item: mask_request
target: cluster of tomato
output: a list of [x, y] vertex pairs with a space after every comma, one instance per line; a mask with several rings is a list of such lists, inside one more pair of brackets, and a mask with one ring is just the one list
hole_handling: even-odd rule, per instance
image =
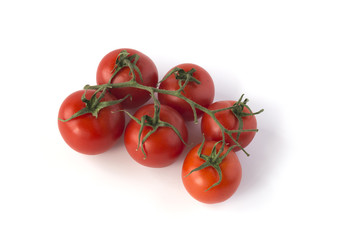
[[[236, 131], [241, 129], [256, 129], [257, 125], [255, 117], [248, 107], [242, 107], [241, 112], [245, 114], [236, 116], [232, 108], [239, 101], [219, 101], [213, 103], [214, 95], [214, 83], [208, 72], [196, 64], [181, 64], [170, 70], [163, 81], [158, 82], [158, 71], [152, 60], [141, 52], [131, 49], [119, 49], [106, 54], [99, 64], [96, 77], [97, 85], [111, 84], [115, 85], [129, 82], [134, 77], [136, 81], [136, 86], [115, 87], [105, 88], [99, 91], [91, 88], [77, 91], [68, 96], [61, 105], [58, 116], [58, 124], [61, 135], [67, 144], [76, 151], [85, 154], [100, 154], [111, 148], [122, 135], [125, 128], [124, 143], [127, 151], [134, 160], [143, 165], [150, 167], [164, 167], [173, 163], [183, 151], [188, 140], [188, 132], [185, 122], [201, 117], [201, 131], [205, 140], [190, 150], [184, 161], [182, 169], [182, 180], [187, 191], [196, 199], [205, 203], [214, 203], [221, 202], [229, 198], [237, 189], [241, 180], [241, 165], [235, 152], [246, 147], [254, 139], [255, 131]], [[128, 63], [133, 63], [134, 68], [116, 66], [116, 62], [125, 51], [128, 56], [137, 56], [129, 59]], [[132, 109], [140, 107], [138, 109], [125, 127], [125, 117], [126, 109]], [[196, 80], [185, 83], [183, 79], [179, 79], [178, 71], [190, 74], [191, 79]], [[182, 82], [185, 88], [178, 95], [164, 94], [176, 91], [182, 87]], [[228, 135], [222, 132], [221, 125], [226, 129], [236, 132]], [[158, 119], [154, 119], [156, 109], [158, 101], [160, 110]], [[193, 111], [192, 104], [185, 100], [186, 98], [200, 106]], [[156, 99], [155, 103], [144, 105], [151, 97]], [[161, 89], [157, 91], [148, 91], [148, 89]], [[242, 125], [240, 128], [240, 116], [242, 116]], [[139, 84], [148, 87], [142, 89]]]

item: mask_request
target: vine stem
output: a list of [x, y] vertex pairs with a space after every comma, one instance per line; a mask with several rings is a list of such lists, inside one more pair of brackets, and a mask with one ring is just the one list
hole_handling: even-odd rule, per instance
[[[257, 132], [259, 129], [243, 129], [243, 122], [242, 117], [258, 114], [264, 110], [253, 113], [247, 104], [248, 99], [242, 101], [243, 95], [233, 106], [226, 108], [214, 110], [209, 110], [183, 95], [185, 87], [192, 81], [196, 84], [200, 84], [199, 80], [193, 77], [193, 73], [197, 70], [193, 68], [187, 72], [179, 68], [175, 68], [168, 73], [158, 84], [166, 80], [173, 73], [178, 81], [179, 89], [175, 90], [167, 90], [149, 86], [142, 85], [143, 81], [141, 72], [136, 64], [139, 59], [138, 54], [131, 55], [126, 51], [122, 51], [117, 58], [112, 73], [112, 75], [107, 84], [99, 85], [85, 85], [84, 90], [95, 90], [93, 97], [89, 101], [82, 96], [82, 101], [86, 103], [86, 107], [66, 120], [60, 121], [68, 121], [73, 118], [82, 114], [91, 113], [96, 117], [100, 109], [124, 101], [126, 97], [116, 101], [100, 102], [108, 89], [129, 87], [147, 91], [153, 99], [154, 103], [154, 116], [143, 115], [141, 121], [124, 110], [122, 110], [141, 126], [138, 138], [138, 144], [146, 159], [146, 154], [144, 148], [144, 143], [148, 137], [156, 131], [160, 127], [168, 127], [173, 129], [183, 143], [187, 145], [178, 130], [171, 124], [160, 120], [160, 110], [161, 106], [156, 94], [163, 94], [177, 97], [190, 105], [194, 115], [194, 122], [198, 123], [196, 108], [211, 117], [221, 130], [222, 134], [222, 140], [216, 143], [210, 156], [202, 155], [201, 151], [205, 141], [205, 137], [203, 135], [203, 141], [199, 150], [199, 157], [205, 160], [205, 163], [190, 172], [189, 174], [193, 172], [209, 166], [213, 167], [217, 171], [219, 176], [219, 180], [205, 191], [207, 191], [213, 187], [217, 186], [222, 180], [222, 173], [219, 165], [226, 156], [233, 148], [238, 147], [248, 156], [250, 156], [238, 142], [239, 137], [242, 132]], [[234, 113], [235, 117], [239, 120], [239, 126], [237, 130], [230, 130], [225, 128], [215, 116], [216, 113], [225, 110], [229, 110]], [[130, 80], [126, 82], [116, 83], [112, 83], [112, 80], [123, 67], [128, 67], [132, 76]], [[234, 144], [230, 146], [225, 154], [220, 156], [226, 146], [226, 136], [230, 137]], [[152, 130], [148, 132], [140, 142], [142, 131], [145, 126], [152, 127]], [[220, 150], [216, 153], [216, 148], [218, 143], [222, 143]], [[136, 82], [136, 72], [141, 80], [141, 83]], [[245, 108], [249, 109], [249, 113], [244, 113], [243, 110]], [[237, 132], [236, 140], [232, 135]], [[100, 97], [96, 98], [96, 94], [100, 92]]]
[[[117, 83], [109, 83], [101, 85], [92, 85], [94, 86], [86, 85], [83, 89], [93, 89], [98, 90], [101, 88], [119, 88], [128, 87], [140, 89], [148, 91], [152, 96], [155, 102], [157, 102], [157, 98], [154, 95], [154, 93], [166, 94], [167, 95], [175, 96], [187, 102], [192, 108], [194, 112], [196, 108], [209, 115], [216, 123], [220, 128], [222, 132], [223, 140], [222, 139], [223, 145], [226, 144], [225, 137], [226, 133], [230, 137], [235, 144], [231, 147], [238, 147], [249, 157], [249, 153], [245, 151], [245, 150], [232, 135], [232, 133], [237, 132], [237, 133], [253, 131], [257, 132], [259, 129], [245, 130], [241, 129], [237, 130], [229, 130], [224, 127], [215, 116], [215, 111], [207, 109], [181, 94], [181, 89], [175, 90], [168, 90], [147, 86], [140, 84], [133, 79], [127, 82]], [[197, 121], [194, 122], [197, 123]]]

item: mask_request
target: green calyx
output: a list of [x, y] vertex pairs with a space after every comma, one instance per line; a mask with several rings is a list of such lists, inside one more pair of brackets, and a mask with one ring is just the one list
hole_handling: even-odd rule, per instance
[[122, 50], [117, 57], [116, 60], [114, 67], [111, 72], [113, 73], [110, 79], [109, 78], [109, 82], [110, 84], [112, 80], [117, 74], [120, 70], [126, 67], [128, 67], [130, 71], [131, 72], [128, 73], [132, 75], [132, 79], [129, 81], [135, 81], [136, 79], [135, 71], [136, 72], [137, 72], [140, 77], [141, 82], [143, 82], [143, 80], [141, 72], [137, 65], [136, 66], [138, 59], [139, 61], [139, 55], [135, 54], [131, 55], [126, 50]]
[[[158, 84], [162, 83], [164, 81], [170, 76], [173, 74], [178, 81], [179, 89], [175, 91], [174, 95], [184, 97], [182, 94], [183, 93], [186, 86], [190, 83], [200, 84], [200, 81], [194, 77], [193, 78], [193, 74], [197, 70], [193, 68], [187, 72], [180, 68], [176, 67], [167, 73], [167, 74]], [[188, 100], [190, 99], [185, 99], [192, 109], [195, 123], [198, 123], [197, 115], [195, 106], [197, 104], [191, 101], [187, 101]]]
[[[160, 105], [158, 105], [159, 101], [158, 102], [156, 98], [155, 101], [154, 107], [155, 109], [153, 118], [147, 115], [144, 115], [139, 119], [132, 115], [128, 112], [124, 111], [130, 118], [139, 124], [140, 124], [140, 128], [138, 138], [138, 142], [137, 151], [140, 146], [141, 150], [144, 155], [145, 160], [147, 156], [144, 147], [144, 145], [147, 139], [161, 127], [167, 127], [172, 129], [177, 135], [184, 144], [187, 145], [187, 144], [182, 137], [180, 133], [175, 126], [167, 122], [160, 120]], [[152, 130], [147, 133], [142, 139], [142, 141], [141, 142], [141, 137], [145, 126], [152, 128]]]
[[[128, 95], [123, 98], [118, 100], [108, 101], [102, 101], [101, 103], [101, 99], [105, 96], [107, 88], [100, 87], [98, 90], [96, 90], [90, 99], [87, 99], [85, 95], [86, 95], [86, 90], [84, 93], [81, 98], [81, 101], [85, 103], [85, 107], [71, 116], [70, 118], [64, 120], [59, 118], [58, 119], [63, 122], [66, 122], [83, 115], [87, 114], [91, 114], [96, 118], [98, 117], [98, 113], [103, 109], [110, 106], [118, 104], [122, 102], [127, 98], [130, 96]], [[101, 91], [103, 91], [101, 93], [97, 98], [97, 94]]]
[[[238, 121], [238, 129], [236, 130], [230, 130], [219, 124], [222, 132], [223, 134], [223, 142], [225, 142], [225, 134], [229, 136], [232, 141], [234, 142], [235, 146], [239, 147], [248, 157], [250, 155], [245, 150], [238, 142], [241, 133], [246, 132], [256, 132], [259, 130], [257, 129], [243, 129], [244, 124], [243, 121], [243, 117], [252, 116], [252, 115], [256, 115], [264, 111], [264, 109], [262, 109], [256, 112], [253, 112], [247, 104], [249, 100], [246, 97], [246, 99], [242, 101], [244, 94], [242, 94], [238, 101], [233, 104], [233, 106], [225, 108], [220, 109], [212, 110], [212, 115], [209, 115], [216, 121], [217, 121], [216, 117], [214, 115], [215, 113], [223, 111], [231, 111], [237, 119]], [[243, 112], [244, 108], [247, 108], [249, 111], [249, 113]], [[237, 133], [236, 139], [231, 135], [235, 133]]]
[[212, 167], [217, 171], [219, 178], [219, 180], [207, 189], [204, 191], [207, 191], [216, 186], [220, 184], [222, 180], [222, 174], [221, 169], [219, 165], [221, 164], [223, 160], [230, 152], [233, 148], [234, 147], [229, 147], [227, 151], [222, 156], [222, 152], [224, 151], [225, 144], [222, 144], [221, 148], [217, 152], [217, 145], [223, 142], [224, 141], [220, 141], [216, 143], [213, 147], [211, 152], [210, 155], [206, 155], [202, 154], [203, 147], [205, 142], [205, 138], [203, 138], [203, 140], [199, 148], [197, 153], [199, 157], [205, 161], [203, 164], [196, 168], [190, 171], [191, 172], [184, 177], [186, 177], [193, 173], [193, 172], [201, 170], [208, 167]]
[[[234, 104], [230, 110], [232, 111], [238, 120], [239, 125], [238, 130], [241, 130], [243, 129], [243, 117], [255, 115], [260, 113], [264, 111], [262, 108], [260, 111], [253, 113], [252, 111], [247, 104], [247, 103], [249, 100], [247, 98], [243, 101], [242, 101], [244, 94], [242, 94], [239, 100]], [[239, 131], [237, 134], [236, 140], [238, 141], [239, 137], [240, 137], [241, 131]], [[246, 108], [248, 109], [250, 113], [247, 113], [243, 112], [244, 108]], [[256, 129], [254, 129], [254, 131], [259, 131]]]
[[[257, 112], [253, 113], [249, 106], [246, 104], [250, 101], [246, 98], [246, 99], [242, 101], [244, 94], [242, 94], [239, 100], [232, 106], [230, 110], [237, 116], [238, 116], [242, 117], [255, 115], [260, 113], [264, 111], [263, 109], [262, 109]], [[248, 109], [250, 113], [247, 113], [243, 112], [244, 108], [246, 108]]]
[[[174, 73], [175, 77], [178, 81], [178, 83], [180, 87], [179, 91], [181, 92], [182, 90], [184, 93], [184, 88], [186, 87], [189, 82], [193, 82], [197, 84], [200, 84], [200, 81], [193, 77], [193, 73], [197, 70], [193, 68], [187, 72], [180, 68], [176, 67], [169, 72], [167, 74], [160, 82], [159, 80], [159, 84], [164, 81], [170, 76]], [[184, 83], [183, 85], [181, 84]]]

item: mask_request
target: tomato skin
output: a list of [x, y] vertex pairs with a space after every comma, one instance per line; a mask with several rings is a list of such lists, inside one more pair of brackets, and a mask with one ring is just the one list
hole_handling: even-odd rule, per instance
[[[233, 195], [237, 189], [241, 181], [242, 173], [242, 169], [240, 163], [236, 154], [232, 151], [225, 157], [220, 165], [222, 175], [222, 179], [219, 185], [213, 187], [207, 191], [205, 191], [219, 180], [218, 172], [211, 166], [205, 168], [194, 172], [188, 175], [192, 170], [202, 165], [206, 161], [198, 156], [198, 150], [201, 144], [197, 144], [187, 155], [184, 161], [181, 174], [183, 183], [189, 194], [198, 201], [209, 204], [217, 203], [225, 201]], [[206, 141], [204, 144], [202, 154], [207, 155], [211, 153], [212, 149], [216, 142], [214, 141]], [[217, 145], [217, 151], [220, 151], [221, 143]], [[223, 154], [227, 151], [227, 147], [224, 148]]]
[[[154, 87], [156, 87], [158, 80], [158, 72], [156, 67], [153, 61], [149, 57], [142, 53], [136, 50], [127, 48], [123, 48], [112, 51], [103, 57], [99, 64], [97, 69], [96, 80], [99, 85], [108, 83], [113, 74], [112, 70], [113, 70], [118, 54], [125, 49], [131, 55], [135, 54], [139, 55], [139, 59], [136, 65], [137, 65], [140, 70], [143, 79], [142, 83], [139, 75], [135, 70], [136, 80], [137, 82], [143, 85]], [[132, 97], [132, 99], [128, 98], [121, 104], [125, 108], [134, 108], [142, 105], [150, 99], [150, 95], [148, 91], [142, 90], [140, 89], [127, 87], [119, 89], [115, 88], [109, 90], [116, 98], [121, 99], [130, 94]], [[125, 67], [119, 71], [110, 83], [119, 83], [126, 82], [131, 80], [132, 76], [128, 67]]]
[[[156, 132], [151, 135], [144, 143], [144, 149], [147, 157], [144, 160], [144, 155], [141, 150], [141, 146], [138, 148], [138, 137], [140, 129], [140, 125], [132, 119], [127, 125], [124, 136], [124, 141], [127, 151], [134, 160], [145, 166], [156, 168], [165, 167], [175, 162], [184, 149], [185, 145], [171, 128], [165, 127], [159, 127]], [[170, 123], [180, 132], [184, 141], [187, 142], [188, 138], [188, 132], [184, 120], [180, 114], [169, 106], [161, 105], [160, 116], [160, 120]], [[140, 120], [143, 115], [147, 115], [153, 118], [154, 112], [154, 104], [150, 104], [142, 107], [133, 115]], [[141, 140], [153, 128], [145, 126], [141, 135]]]
[[[120, 112], [122, 108], [121, 104], [116, 104], [100, 110], [97, 118], [90, 113], [82, 115], [78, 117], [65, 122], [58, 120], [58, 124], [59, 130], [64, 140], [70, 147], [78, 152], [85, 154], [92, 155], [103, 153], [112, 147], [121, 136], [124, 130], [125, 120], [124, 112]], [[85, 103], [80, 100], [85, 90], [80, 90], [73, 93], [66, 98], [61, 105], [58, 116], [61, 119], [67, 119], [80, 110], [85, 107]], [[117, 100], [113, 95], [107, 93], [101, 101], [106, 101]], [[88, 100], [94, 94], [95, 90], [87, 90], [86, 97]]]
[[[207, 71], [201, 67], [197, 65], [189, 63], [186, 63], [175, 66], [182, 69], [187, 72], [193, 68], [197, 70], [193, 73], [193, 77], [200, 81], [200, 84], [195, 83], [191, 82], [186, 86], [182, 95], [192, 100], [202, 106], [207, 108], [213, 101], [215, 92], [214, 83], [211, 77]], [[163, 94], [158, 94], [158, 98], [161, 103], [172, 107], [176, 110], [183, 116], [185, 120], [190, 121], [194, 120], [193, 112], [190, 105], [185, 101], [181, 99], [174, 96]], [[172, 74], [164, 81], [160, 84], [159, 88], [167, 90], [176, 90], [180, 88], [174, 74]], [[196, 108], [198, 119], [202, 114], [203, 112]]]
[[[219, 141], [223, 138], [221, 130], [214, 120], [207, 114], [205, 113], [202, 118], [201, 123], [201, 130], [207, 140]], [[236, 130], [239, 128], [239, 124], [238, 120], [234, 114], [229, 109], [224, 111], [218, 112], [214, 115], [220, 123], [227, 129], [232, 130]], [[255, 135], [255, 132], [242, 132], [238, 140], [239, 144], [244, 148], [252, 141]], [[243, 129], [256, 129], [258, 124], [254, 115], [250, 116], [242, 117], [243, 121]], [[215, 110], [230, 107], [237, 101], [219, 101], [210, 105], [208, 109], [211, 110]], [[231, 145], [235, 145], [234, 141], [226, 134], [226, 142]], [[247, 108], [243, 108], [243, 112], [250, 113], [250, 112]], [[232, 151], [239, 151], [240, 149], [239, 147], [235, 147]], [[235, 140], [237, 137], [237, 133], [233, 133], [232, 135]]]

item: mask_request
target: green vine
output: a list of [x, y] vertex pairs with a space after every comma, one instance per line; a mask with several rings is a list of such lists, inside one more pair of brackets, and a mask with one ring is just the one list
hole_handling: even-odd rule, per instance
[[[257, 132], [259, 129], [243, 129], [243, 122], [242, 117], [261, 113], [263, 109], [257, 112], [253, 113], [247, 104], [248, 99], [242, 100], [244, 95], [231, 107], [215, 110], [210, 110], [200, 105], [183, 95], [185, 88], [189, 82], [194, 82], [200, 85], [200, 81], [193, 76], [196, 70], [193, 68], [187, 72], [177, 67], [171, 70], [158, 84], [166, 80], [172, 73], [178, 81], [179, 89], [175, 90], [167, 90], [143, 85], [137, 82], [135, 72], [137, 72], [140, 78], [141, 82], [143, 82], [142, 76], [140, 71], [136, 64], [140, 57], [137, 54], [131, 55], [124, 49], [118, 56], [116, 60], [115, 65], [112, 71], [112, 75], [108, 83], [101, 85], [87, 85], [83, 88], [86, 90], [91, 89], [97, 91], [93, 96], [98, 92], [103, 92], [100, 96], [104, 94], [107, 89], [128, 87], [140, 89], [147, 91], [150, 93], [154, 101], [155, 110], [153, 117], [146, 115], [139, 119], [136, 118], [126, 111], [123, 111], [126, 113], [141, 126], [138, 138], [139, 140], [139, 146], [146, 158], [146, 154], [143, 145], [148, 138], [152, 134], [160, 127], [168, 127], [172, 128], [184, 144], [186, 144], [177, 129], [172, 125], [166, 122], [160, 120], [159, 116], [160, 112], [160, 103], [154, 93], [157, 93], [175, 96], [185, 101], [190, 105], [194, 115], [194, 122], [197, 123], [197, 119], [196, 108], [209, 115], [216, 123], [220, 128], [222, 133], [223, 139], [217, 143], [222, 143], [221, 149], [217, 154], [216, 149], [216, 144], [210, 156], [206, 156], [201, 154], [202, 147], [205, 141], [205, 138], [202, 143], [199, 156], [206, 161], [206, 162], [199, 167], [191, 171], [191, 173], [206, 167], [211, 166], [215, 168], [219, 175], [219, 181], [212, 185], [208, 190], [218, 185], [222, 181], [222, 176], [219, 165], [225, 157], [234, 147], [239, 147], [248, 157], [249, 154], [238, 142], [239, 137], [242, 132]], [[230, 130], [225, 128], [218, 120], [215, 116], [215, 113], [227, 110], [233, 111], [239, 122], [239, 128], [236, 130]], [[120, 70], [125, 67], [129, 68], [132, 78], [128, 82], [116, 83], [111, 83], [113, 79]], [[234, 145], [230, 146], [226, 154], [220, 156], [226, 145], [226, 136], [227, 134], [234, 143]], [[98, 104], [104, 105], [108, 102], [100, 102], [101, 97], [98, 98], [94, 97], [93, 108], [98, 109]], [[142, 131], [145, 126], [149, 126], [153, 129], [147, 133], [140, 142]], [[243, 111], [244, 107], [248, 109], [250, 113], [244, 113]], [[231, 134], [237, 133], [236, 140]], [[92, 111], [93, 115], [97, 117], [97, 112]], [[109, 102], [110, 106], [111, 105], [116, 103]], [[91, 104], [86, 102], [87, 107]], [[70, 120], [75, 114], [70, 119], [64, 120], [66, 121]], [[85, 110], [81, 110], [84, 114]], [[119, 100], [122, 101], [126, 98]]]

